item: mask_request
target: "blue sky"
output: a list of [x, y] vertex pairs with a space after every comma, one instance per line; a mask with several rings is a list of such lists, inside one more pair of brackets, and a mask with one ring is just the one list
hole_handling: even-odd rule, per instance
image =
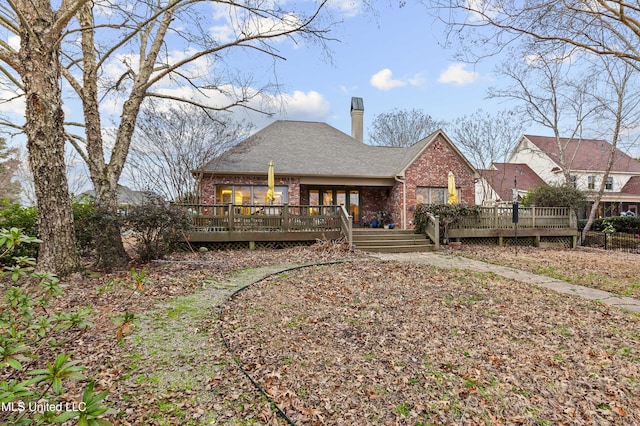
[[[277, 75], [288, 100], [285, 110], [278, 118], [297, 120], [323, 121], [346, 133], [350, 133], [350, 101], [352, 96], [363, 98], [365, 107], [365, 143], [368, 139], [368, 131], [375, 116], [396, 109], [421, 109], [437, 120], [449, 121], [474, 112], [480, 108], [490, 112], [508, 108], [508, 104], [486, 99], [487, 89], [497, 84], [494, 72], [496, 57], [476, 65], [454, 61], [455, 50], [442, 48], [444, 25], [434, 19], [422, 5], [407, 2], [405, 7], [386, 4], [378, 5], [377, 16], [367, 11], [361, 11], [345, 18], [333, 34], [340, 42], [330, 42], [331, 64], [319, 48], [312, 46], [293, 47], [289, 42], [280, 48], [288, 60], [277, 63]], [[259, 128], [267, 124], [268, 120], [253, 118]]]
[[[252, 74], [256, 88], [275, 79], [281, 87], [280, 95], [269, 98], [283, 108], [270, 111], [276, 113], [272, 118], [241, 110], [236, 115], [253, 123], [257, 131], [275, 119], [305, 120], [326, 122], [347, 134], [351, 132], [349, 109], [351, 97], [363, 97], [365, 108], [365, 143], [375, 115], [398, 109], [421, 109], [437, 120], [449, 121], [482, 108], [490, 113], [509, 106], [486, 98], [487, 89], [497, 83], [494, 72], [496, 57], [478, 64], [467, 64], [454, 61], [455, 50], [442, 48], [446, 26], [432, 17], [424, 6], [410, 1], [400, 8], [397, 1], [373, 1], [375, 10], [363, 8], [358, 0], [330, 0], [326, 11], [342, 23], [335, 25], [328, 37], [338, 39], [328, 42], [328, 54], [319, 47], [304, 41], [296, 43], [289, 39], [276, 39], [271, 42], [287, 60], [276, 62], [275, 74], [271, 66], [274, 60], [253, 50], [232, 53], [228, 63]], [[211, 17], [210, 26], [213, 35], [222, 40], [234, 32], [227, 11], [212, 5], [206, 12]], [[123, 98], [110, 97], [102, 102], [103, 124], [111, 123], [110, 116], [119, 117]], [[120, 59], [136, 64], [136, 55], [124, 52], [106, 65], [105, 72], [117, 79], [124, 69]], [[25, 101], [20, 98], [14, 101], [0, 104], [0, 113], [23, 115]], [[80, 121], [81, 108], [74, 102], [65, 104], [65, 113], [68, 120]], [[174, 59], [186, 56], [178, 39], [168, 40], [170, 54]], [[225, 65], [214, 64], [207, 67], [200, 61], [191, 65], [198, 72], [219, 73]], [[186, 97], [195, 96], [193, 88], [186, 86], [160, 88]], [[19, 48], [18, 37], [5, 35], [9, 44]], [[20, 145], [24, 138], [18, 137], [12, 141]]]

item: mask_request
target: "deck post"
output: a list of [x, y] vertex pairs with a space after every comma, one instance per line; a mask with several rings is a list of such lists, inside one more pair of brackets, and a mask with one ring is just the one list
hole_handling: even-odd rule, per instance
[[533, 228], [537, 227], [536, 226], [536, 206], [531, 206], [532, 225]]
[[283, 208], [282, 221], [281, 229], [286, 232], [289, 231], [289, 206], [288, 204], [284, 204], [282, 208]]
[[234, 208], [233, 203], [229, 203], [228, 208], [228, 221], [229, 219], [228, 227], [229, 231], [233, 231], [234, 229], [234, 221], [235, 223], [234, 214]]

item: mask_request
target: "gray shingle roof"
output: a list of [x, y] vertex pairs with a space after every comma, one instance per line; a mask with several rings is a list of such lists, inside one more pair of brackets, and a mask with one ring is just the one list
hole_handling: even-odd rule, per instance
[[408, 148], [383, 147], [366, 145], [325, 123], [294, 121], [276, 121], [239, 144], [223, 155], [221, 159], [212, 161], [203, 167], [202, 172], [214, 172], [218, 174], [266, 174], [269, 161], [274, 160], [276, 175], [361, 177], [380, 178], [392, 178], [400, 173], [435, 136], [437, 132]]

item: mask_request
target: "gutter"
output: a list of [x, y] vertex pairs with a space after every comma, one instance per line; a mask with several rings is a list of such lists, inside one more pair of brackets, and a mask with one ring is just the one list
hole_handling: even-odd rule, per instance
[[405, 230], [407, 229], [406, 224], [406, 215], [407, 211], [406, 198], [406, 181], [404, 177], [402, 176], [394, 176], [395, 180], [398, 182], [402, 183], [403, 190], [402, 213], [401, 217], [402, 229]]

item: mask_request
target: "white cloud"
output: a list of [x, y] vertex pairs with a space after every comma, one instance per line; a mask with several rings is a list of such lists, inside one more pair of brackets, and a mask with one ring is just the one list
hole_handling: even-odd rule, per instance
[[0, 113], [5, 113], [14, 116], [20, 117], [20, 123], [24, 122], [25, 108], [25, 98], [20, 94], [16, 92], [9, 90], [2, 89], [4, 90], [0, 90], [0, 97], [3, 101], [0, 104]]
[[286, 94], [282, 95], [282, 102], [287, 118], [296, 120], [315, 121], [322, 121], [326, 118], [330, 111], [330, 105], [323, 95], [315, 91], [304, 92], [302, 91], [294, 91], [293, 94]]
[[456, 63], [450, 65], [447, 69], [440, 74], [438, 81], [441, 83], [453, 83], [458, 85], [462, 85], [469, 84], [475, 82], [479, 78], [479, 74], [476, 72], [465, 70], [466, 64], [460, 63]]
[[503, 9], [502, 8], [499, 3], [491, 0], [467, 0], [466, 10], [468, 11], [468, 18], [469, 22], [483, 22], [492, 20], [499, 16]]
[[7, 41], [10, 47], [16, 50], [17, 52], [20, 48], [20, 45], [21, 41], [20, 36], [15, 35], [13, 36], [9, 36], [8, 40]]
[[408, 79], [408, 84], [414, 87], [422, 87], [426, 85], [426, 79], [423, 73], [420, 73], [416, 74], [412, 77]]
[[337, 9], [343, 16], [348, 18], [355, 16], [360, 13], [362, 9], [361, 2], [357, 2], [353, 0], [329, 0], [328, 5], [332, 8]]
[[390, 90], [394, 88], [405, 86], [407, 83], [400, 80], [393, 79], [392, 70], [385, 68], [372, 76], [370, 80], [371, 85], [381, 90], [386, 91]]
[[411, 77], [400, 79], [394, 79], [392, 71], [388, 68], [386, 68], [373, 75], [370, 79], [370, 84], [375, 87], [381, 90], [386, 91], [399, 87], [409, 86], [418, 87], [424, 86], [426, 81], [422, 73], [418, 73]]

